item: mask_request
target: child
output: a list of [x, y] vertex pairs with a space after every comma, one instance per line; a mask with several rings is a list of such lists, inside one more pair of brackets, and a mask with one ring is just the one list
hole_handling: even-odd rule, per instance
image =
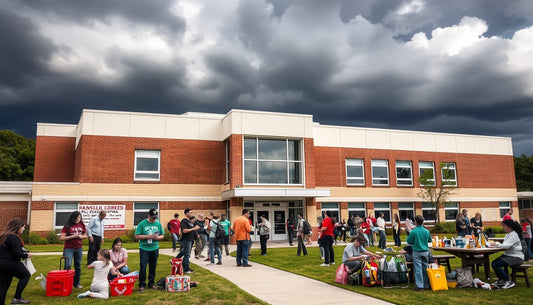
[[77, 298], [83, 298], [87, 297], [105, 299], [109, 298], [109, 283], [107, 277], [109, 272], [116, 275], [122, 275], [118, 272], [117, 272], [110, 261], [110, 255], [109, 250], [105, 249], [101, 249], [98, 253], [97, 261], [94, 262], [87, 266], [88, 269], [95, 268], [94, 273], [93, 280], [91, 286], [91, 290], [83, 293], [78, 294]]

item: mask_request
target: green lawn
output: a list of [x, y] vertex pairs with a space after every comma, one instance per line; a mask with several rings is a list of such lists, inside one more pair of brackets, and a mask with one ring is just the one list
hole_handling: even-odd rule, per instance
[[[435, 292], [431, 291], [417, 292], [411, 289], [385, 289], [380, 287], [346, 286], [334, 283], [337, 266], [341, 263], [344, 245], [334, 247], [336, 266], [320, 267], [321, 262], [319, 249], [315, 247], [308, 248], [309, 256], [296, 257], [296, 247], [288, 248], [268, 248], [268, 256], [260, 256], [260, 249], [252, 249], [251, 260], [266, 265], [304, 276], [346, 289], [398, 304], [463, 304], [467, 302], [478, 304], [527, 304], [532, 292], [531, 288], [527, 288], [524, 279], [517, 279], [516, 287], [506, 290], [495, 290], [489, 291], [473, 288], [453, 289]], [[461, 263], [460, 258], [451, 259], [452, 269], [459, 268]], [[483, 268], [480, 268], [480, 273], [473, 275], [485, 281]], [[375, 247], [369, 247], [370, 251], [374, 252], [380, 250]], [[499, 254], [490, 258], [498, 258]], [[437, 252], [433, 254], [447, 254]], [[491, 271], [493, 277], [495, 272]]]
[[[249, 294], [227, 280], [209, 271], [191, 264], [195, 272], [190, 278], [199, 282], [199, 286], [188, 292], [174, 293], [158, 290], [148, 290], [142, 293], [138, 292], [136, 282], [133, 294], [129, 296], [110, 297], [108, 300], [86, 299], [77, 300], [76, 295], [89, 289], [92, 279], [93, 271], [85, 267], [86, 256], [83, 256], [82, 264], [81, 281], [84, 289], [74, 289], [71, 295], [66, 297], [46, 297], [45, 290], [41, 289], [39, 282], [34, 278], [41, 273], [46, 275], [48, 271], [58, 269], [59, 261], [59, 256], [45, 255], [47, 256], [34, 256], [32, 260], [37, 270], [23, 293], [23, 298], [30, 300], [32, 304], [50, 304], [54, 302], [61, 302], [61, 304], [137, 304], [177, 304], [177, 302], [185, 304], [267, 304]], [[156, 281], [170, 274], [169, 256], [160, 255], [156, 273]], [[138, 271], [139, 263], [139, 254], [130, 252], [128, 261], [130, 269]], [[14, 278], [5, 301], [9, 302], [13, 296], [18, 280]]]

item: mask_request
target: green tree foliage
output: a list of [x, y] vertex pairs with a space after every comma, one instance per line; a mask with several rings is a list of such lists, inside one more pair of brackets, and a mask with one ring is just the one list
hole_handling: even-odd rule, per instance
[[514, 157], [515, 176], [516, 178], [517, 191], [533, 191], [533, 155], [529, 157], [523, 154], [519, 157]]
[[9, 130], [0, 130], [0, 180], [9, 181], [32, 181], [34, 172], [35, 148], [35, 139], [28, 139]]
[[456, 186], [455, 182], [452, 182], [455, 176], [454, 171], [447, 168], [446, 163], [441, 162], [439, 168], [439, 173], [442, 173], [442, 178], [438, 186], [436, 182], [436, 174], [431, 170], [426, 170], [420, 175], [419, 180], [421, 188], [417, 195], [425, 201], [431, 203], [436, 221], [437, 224], [440, 223], [439, 214], [439, 210], [445, 206], [449, 197], [454, 193]]

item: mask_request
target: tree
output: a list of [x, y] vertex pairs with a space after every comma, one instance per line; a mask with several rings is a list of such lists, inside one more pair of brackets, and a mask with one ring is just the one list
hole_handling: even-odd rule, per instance
[[519, 157], [514, 157], [515, 176], [516, 180], [517, 191], [521, 192], [522, 191], [533, 191], [533, 155], [529, 157], [523, 154]]
[[456, 184], [455, 173], [455, 167], [452, 168], [448, 163], [441, 162], [439, 166], [440, 171], [442, 174], [442, 178], [440, 182], [440, 186], [437, 186], [435, 174], [433, 169], [425, 169], [418, 178], [421, 188], [417, 195], [425, 201], [431, 203], [436, 222], [439, 223], [439, 210], [448, 202], [448, 198], [455, 193]]
[[9, 130], [0, 130], [0, 180], [9, 181], [32, 181], [34, 172], [35, 148], [35, 139], [28, 139]]

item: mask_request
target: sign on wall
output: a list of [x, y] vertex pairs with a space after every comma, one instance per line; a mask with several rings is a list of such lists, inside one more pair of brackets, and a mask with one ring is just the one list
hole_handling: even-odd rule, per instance
[[105, 205], [79, 205], [78, 208], [79, 212], [81, 213], [83, 222], [87, 225], [93, 217], [97, 217], [100, 211], [106, 211], [107, 215], [104, 221], [104, 228], [107, 230], [116, 230], [125, 229], [125, 218], [126, 210], [125, 205], [116, 205], [108, 204], [110, 205], [103, 204]]

